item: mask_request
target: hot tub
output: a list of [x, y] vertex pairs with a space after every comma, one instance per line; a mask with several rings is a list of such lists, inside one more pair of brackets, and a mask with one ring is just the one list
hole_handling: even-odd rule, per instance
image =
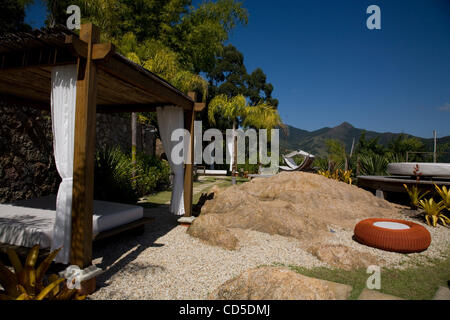
[[390, 175], [399, 176], [415, 176], [419, 175], [425, 177], [450, 177], [450, 163], [393, 163], [388, 165], [388, 169], [387, 170]]

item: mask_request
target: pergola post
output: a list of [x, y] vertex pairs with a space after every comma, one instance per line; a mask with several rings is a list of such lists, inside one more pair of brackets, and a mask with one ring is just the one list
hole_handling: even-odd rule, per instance
[[[189, 131], [190, 135], [190, 140], [188, 153], [188, 157], [189, 161], [185, 165], [184, 191], [184, 199], [185, 213], [185, 217], [192, 217], [193, 199], [193, 175], [194, 153], [194, 133], [195, 111], [195, 103], [191, 111], [185, 111], [185, 128]], [[196, 101], [196, 94], [190, 91], [189, 96], [192, 100]]]
[[97, 88], [96, 67], [92, 60], [93, 44], [100, 42], [100, 33], [97, 27], [90, 23], [82, 25], [79, 38], [88, 44], [88, 49], [86, 58], [79, 56], [77, 60], [78, 68], [77, 88], [76, 97], [76, 111], [75, 122], [73, 184], [72, 215], [72, 226], [70, 263], [81, 268], [86, 268], [92, 264], [92, 247], [93, 231], [92, 226], [94, 183], [94, 165], [96, 122], [96, 108]]

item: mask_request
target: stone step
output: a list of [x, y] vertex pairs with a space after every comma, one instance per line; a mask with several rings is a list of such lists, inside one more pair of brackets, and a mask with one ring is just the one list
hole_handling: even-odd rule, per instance
[[433, 300], [450, 300], [450, 289], [447, 287], [439, 287], [439, 288], [434, 297]]

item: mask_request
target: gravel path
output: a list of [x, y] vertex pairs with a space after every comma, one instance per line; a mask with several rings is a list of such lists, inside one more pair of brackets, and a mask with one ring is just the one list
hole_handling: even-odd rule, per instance
[[[298, 265], [306, 267], [324, 266], [325, 264], [304, 250], [299, 240], [250, 231], [245, 231], [246, 245], [237, 251], [229, 251], [208, 245], [186, 234], [186, 228], [177, 225], [176, 218], [170, 215], [163, 209], [148, 209], [145, 215], [157, 218], [154, 224], [148, 225], [145, 234], [141, 236], [122, 236], [94, 246], [94, 263], [106, 271], [98, 278], [99, 290], [89, 298], [96, 299], [153, 299], [157, 300], [186, 299], [205, 299], [208, 294], [226, 281], [253, 267], [278, 263], [289, 265]], [[440, 250], [450, 246], [450, 229], [441, 227], [436, 229], [427, 227], [432, 234], [433, 242], [429, 250], [422, 254], [406, 255], [386, 252], [362, 246], [351, 240], [353, 233], [335, 228], [336, 233], [327, 243], [341, 243], [360, 250], [372, 253], [386, 261], [386, 265], [397, 265], [423, 257], [441, 257]]]
[[94, 247], [94, 263], [107, 271], [97, 279], [100, 289], [89, 298], [96, 299], [205, 299], [208, 293], [215, 289], [224, 282], [253, 267], [275, 263], [298, 264], [310, 266], [324, 265], [313, 256], [301, 249], [297, 240], [255, 232], [248, 232], [248, 245], [240, 250], [232, 252], [219, 248], [210, 246], [188, 235], [185, 227], [177, 226], [176, 219], [159, 209], [146, 210], [146, 215], [156, 217], [156, 222], [148, 226], [144, 236], [122, 236], [116, 241], [112, 240]]

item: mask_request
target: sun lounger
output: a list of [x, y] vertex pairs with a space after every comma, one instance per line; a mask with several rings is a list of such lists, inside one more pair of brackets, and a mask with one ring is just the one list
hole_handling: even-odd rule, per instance
[[[304, 151], [300, 150], [287, 155], [282, 157], [284, 160], [287, 165], [288, 166], [281, 166], [278, 168], [282, 171], [292, 172], [297, 171], [306, 171], [310, 169], [315, 159], [315, 156]], [[300, 165], [297, 165], [293, 159], [296, 155], [300, 155], [305, 157], [303, 161]]]
[[207, 170], [205, 166], [197, 166], [195, 170], [196, 174], [199, 176], [227, 176], [228, 172], [225, 170]]

